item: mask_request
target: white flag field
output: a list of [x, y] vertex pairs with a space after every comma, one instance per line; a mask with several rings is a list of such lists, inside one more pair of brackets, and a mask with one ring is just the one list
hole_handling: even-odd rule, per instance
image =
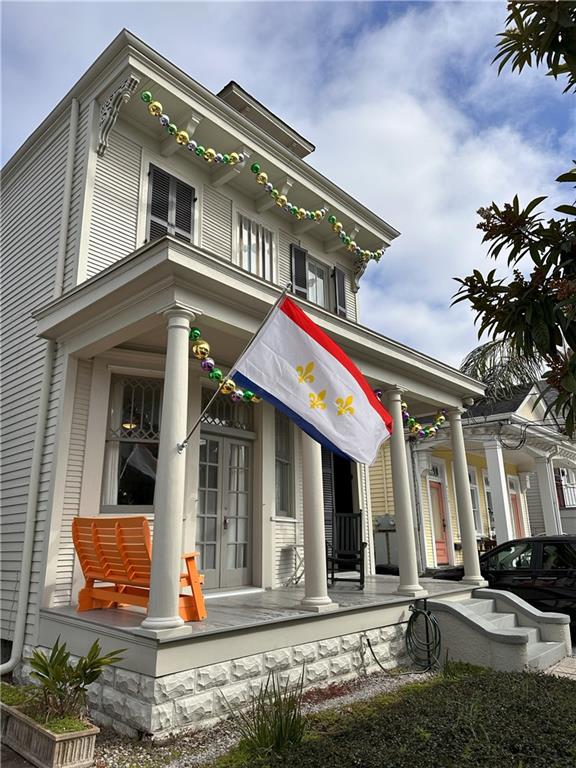
[[272, 311], [230, 373], [237, 384], [261, 397], [283, 412], [309, 435], [330, 450], [356, 462], [370, 464], [375, 460], [380, 445], [391, 436], [392, 419], [358, 368], [335, 342], [321, 329], [289, 297], [284, 297]]

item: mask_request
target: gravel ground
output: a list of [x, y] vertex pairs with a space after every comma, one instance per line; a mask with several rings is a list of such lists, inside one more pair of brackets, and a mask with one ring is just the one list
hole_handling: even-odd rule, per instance
[[[238, 741], [238, 733], [232, 720], [225, 720], [210, 728], [177, 735], [163, 742], [142, 741], [138, 742], [124, 738], [109, 730], [104, 730], [96, 742], [96, 768], [187, 768], [205, 765], [229, 750]], [[406, 684], [430, 678], [431, 673], [388, 674], [381, 672], [352, 681], [306, 691], [304, 698], [304, 712], [310, 713], [328, 709], [344, 707], [352, 703], [393, 691]]]

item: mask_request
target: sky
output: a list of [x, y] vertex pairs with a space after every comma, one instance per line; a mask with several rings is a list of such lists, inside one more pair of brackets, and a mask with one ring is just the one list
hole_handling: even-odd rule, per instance
[[378, 265], [372, 263], [364, 275], [359, 294], [361, 323], [455, 367], [478, 342], [472, 311], [466, 304], [449, 307], [457, 286], [452, 278], [493, 268], [481, 240], [476, 211], [493, 200], [502, 204], [517, 194], [523, 202], [548, 194], [547, 214], [561, 202], [571, 202], [553, 179], [568, 169], [576, 151], [576, 116], [571, 95], [562, 94], [563, 85], [545, 76], [544, 69], [498, 75], [493, 59], [497, 33], [505, 28], [506, 2], [248, 2], [22, 2], [2, 2], [2, 163], [10, 157], [124, 26], [215, 93], [233, 79], [318, 147], [306, 161], [401, 232]]

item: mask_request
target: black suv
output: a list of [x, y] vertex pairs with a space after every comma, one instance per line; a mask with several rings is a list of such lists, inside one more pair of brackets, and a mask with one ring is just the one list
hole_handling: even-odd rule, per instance
[[[480, 556], [481, 573], [488, 582], [490, 588], [506, 590], [511, 592], [542, 611], [553, 611], [570, 615], [572, 624], [576, 626], [576, 535], [560, 535], [556, 536], [539, 536], [512, 540], [496, 547]], [[435, 579], [460, 580], [463, 576], [463, 567], [445, 568], [433, 575]]]

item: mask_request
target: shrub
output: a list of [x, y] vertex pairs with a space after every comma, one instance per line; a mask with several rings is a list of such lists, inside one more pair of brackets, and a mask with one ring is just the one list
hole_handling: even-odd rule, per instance
[[280, 758], [302, 741], [305, 729], [305, 721], [302, 711], [302, 696], [304, 673], [304, 668], [298, 680], [292, 687], [288, 675], [286, 681], [283, 685], [277, 674], [270, 673], [248, 710], [234, 713], [241, 736], [241, 744], [247, 755], [255, 760]]
[[40, 700], [38, 707], [46, 723], [51, 719], [79, 718], [84, 714], [86, 707], [86, 694], [88, 686], [98, 679], [104, 667], [121, 660], [121, 654], [124, 649], [101, 655], [101, 648], [98, 640], [95, 641], [85, 656], [80, 657], [75, 665], [70, 660], [70, 654], [65, 643], [61, 644], [58, 638], [49, 656], [38, 650], [34, 650], [31, 660], [33, 671], [31, 675], [40, 685]]

